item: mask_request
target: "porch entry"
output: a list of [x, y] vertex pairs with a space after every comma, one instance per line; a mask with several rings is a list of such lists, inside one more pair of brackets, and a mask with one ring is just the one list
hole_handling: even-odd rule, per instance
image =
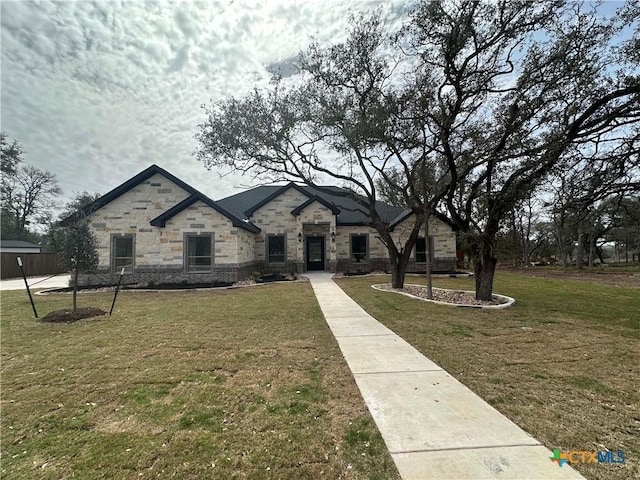
[[308, 236], [306, 239], [306, 271], [322, 271], [325, 267], [325, 238], [320, 236]]

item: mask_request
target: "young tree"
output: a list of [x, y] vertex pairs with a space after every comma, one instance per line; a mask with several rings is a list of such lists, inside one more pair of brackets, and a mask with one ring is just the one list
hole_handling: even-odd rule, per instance
[[[87, 214], [82, 217], [74, 217], [73, 221], [64, 227], [56, 223], [52, 224], [47, 235], [47, 240], [50, 249], [56, 252], [61, 265], [71, 271], [73, 276], [73, 311], [75, 312], [77, 307], [78, 279], [81, 273], [90, 273], [95, 271], [98, 266], [98, 242], [86, 219]], [[100, 197], [100, 194], [83, 191], [75, 195], [70, 201], [66, 203], [59, 217], [62, 220], [79, 211], [84, 207]]]
[[59, 259], [61, 265], [72, 271], [73, 295], [73, 311], [75, 312], [77, 308], [77, 301], [78, 279], [80, 273], [91, 273], [97, 268], [99, 259], [97, 251], [98, 243], [96, 238], [86, 221], [82, 220], [78, 220], [71, 225], [57, 228], [53, 233]]
[[[99, 260], [97, 251], [98, 242], [86, 219], [87, 214], [82, 217], [75, 217], [71, 223], [63, 227], [56, 223], [50, 226], [47, 238], [50, 249], [58, 253], [60, 264], [72, 272], [73, 278], [73, 309], [75, 313], [77, 306], [77, 299], [78, 279], [80, 273], [91, 273], [97, 268]], [[101, 196], [98, 194], [94, 194], [84, 191], [75, 195], [73, 199], [66, 203], [58, 220], [66, 219]]]
[[[82, 210], [86, 206], [92, 203], [102, 195], [98, 193], [92, 193], [85, 191], [75, 194], [73, 198], [64, 205], [58, 217], [57, 221], [51, 223], [48, 228], [47, 232], [43, 237], [43, 245], [49, 252], [57, 252], [61, 249], [57, 244], [59, 237], [56, 233], [61, 228], [59, 222]], [[76, 218], [76, 220], [81, 220], [82, 218], [86, 218], [86, 214], [81, 218]]]

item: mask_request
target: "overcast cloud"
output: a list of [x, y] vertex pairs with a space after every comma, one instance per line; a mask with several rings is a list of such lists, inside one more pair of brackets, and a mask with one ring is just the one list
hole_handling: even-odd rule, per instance
[[1, 127], [8, 137], [19, 141], [26, 152], [26, 163], [55, 173], [64, 192], [64, 200], [83, 190], [104, 193], [155, 162], [215, 199], [237, 193], [237, 187], [250, 183], [249, 177], [230, 176], [220, 179], [216, 173], [207, 171], [192, 155], [197, 146], [193, 137], [205, 115], [200, 105], [232, 95], [239, 96], [269, 81], [269, 69], [279, 65], [282, 74], [289, 75], [297, 53], [314, 37], [326, 43], [344, 38], [349, 11], [370, 11], [381, 4], [389, 25], [397, 24], [406, 13], [407, 1], [341, 1], [337, 0], [265, 1], [236, 0], [228, 1], [143, 2], [139, 1], [109, 2], [105, 1], [51, 2], [1, 1]]

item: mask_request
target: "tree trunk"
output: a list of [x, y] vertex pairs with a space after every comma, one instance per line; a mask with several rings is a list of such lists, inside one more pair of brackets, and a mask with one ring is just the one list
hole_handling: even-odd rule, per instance
[[399, 251], [389, 232], [382, 232], [378, 229], [387, 247], [392, 279], [392, 287], [402, 289], [404, 286], [406, 271], [412, 251], [415, 246], [416, 241], [421, 225], [417, 224], [413, 229], [409, 237]]
[[576, 265], [578, 269], [582, 269], [583, 267], [583, 253], [584, 249], [583, 240], [583, 236], [581, 227], [578, 227], [577, 238]]
[[625, 242], [625, 263], [629, 264], [628, 251], [628, 242]]
[[406, 272], [406, 261], [404, 265], [400, 264], [403, 262], [399, 262], [391, 265], [392, 285], [393, 288], [398, 288], [400, 289], [404, 287], [404, 284]]
[[427, 214], [425, 221], [425, 248], [426, 252], [425, 263], [425, 269], [427, 285], [427, 298], [433, 300], [432, 274], [431, 255], [431, 242], [429, 234], [429, 214]]
[[595, 239], [593, 235], [589, 235], [589, 248], [588, 265], [589, 267], [593, 267], [594, 263], [595, 249]]
[[[392, 282], [392, 288], [403, 288], [405, 279], [406, 271], [410, 258], [410, 254], [413, 247], [407, 249], [399, 253], [396, 248], [388, 248], [389, 253]], [[415, 238], [413, 244], [415, 246]]]
[[78, 281], [79, 271], [77, 267], [74, 271], [73, 293], [72, 295], [73, 300], [73, 312], [76, 312], [77, 308], [77, 297]]
[[491, 301], [492, 299], [493, 283], [497, 259], [491, 254], [485, 251], [485, 253], [475, 257], [474, 260], [474, 270], [476, 293], [476, 299], [480, 300]]

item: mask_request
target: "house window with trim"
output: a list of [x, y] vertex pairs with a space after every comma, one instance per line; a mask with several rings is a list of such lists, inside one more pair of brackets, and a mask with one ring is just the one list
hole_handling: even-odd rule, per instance
[[132, 272], [134, 265], [134, 235], [114, 235], [112, 238], [112, 266], [114, 272], [120, 272], [124, 267], [126, 272]]
[[368, 258], [368, 235], [351, 235], [351, 260], [357, 262], [366, 262]]
[[285, 263], [285, 235], [269, 235], [267, 238], [267, 263]]
[[186, 234], [185, 237], [185, 260], [186, 270], [189, 272], [208, 272], [212, 270], [213, 262], [213, 243], [211, 234], [203, 234], [199, 235], [195, 234]]
[[[420, 237], [416, 240], [415, 249], [415, 259], [416, 263], [426, 263], [426, 250], [427, 252], [425, 237]], [[435, 259], [433, 243], [434, 245], [433, 237], [431, 236], [429, 237], [430, 251], [430, 261], [433, 263]]]

